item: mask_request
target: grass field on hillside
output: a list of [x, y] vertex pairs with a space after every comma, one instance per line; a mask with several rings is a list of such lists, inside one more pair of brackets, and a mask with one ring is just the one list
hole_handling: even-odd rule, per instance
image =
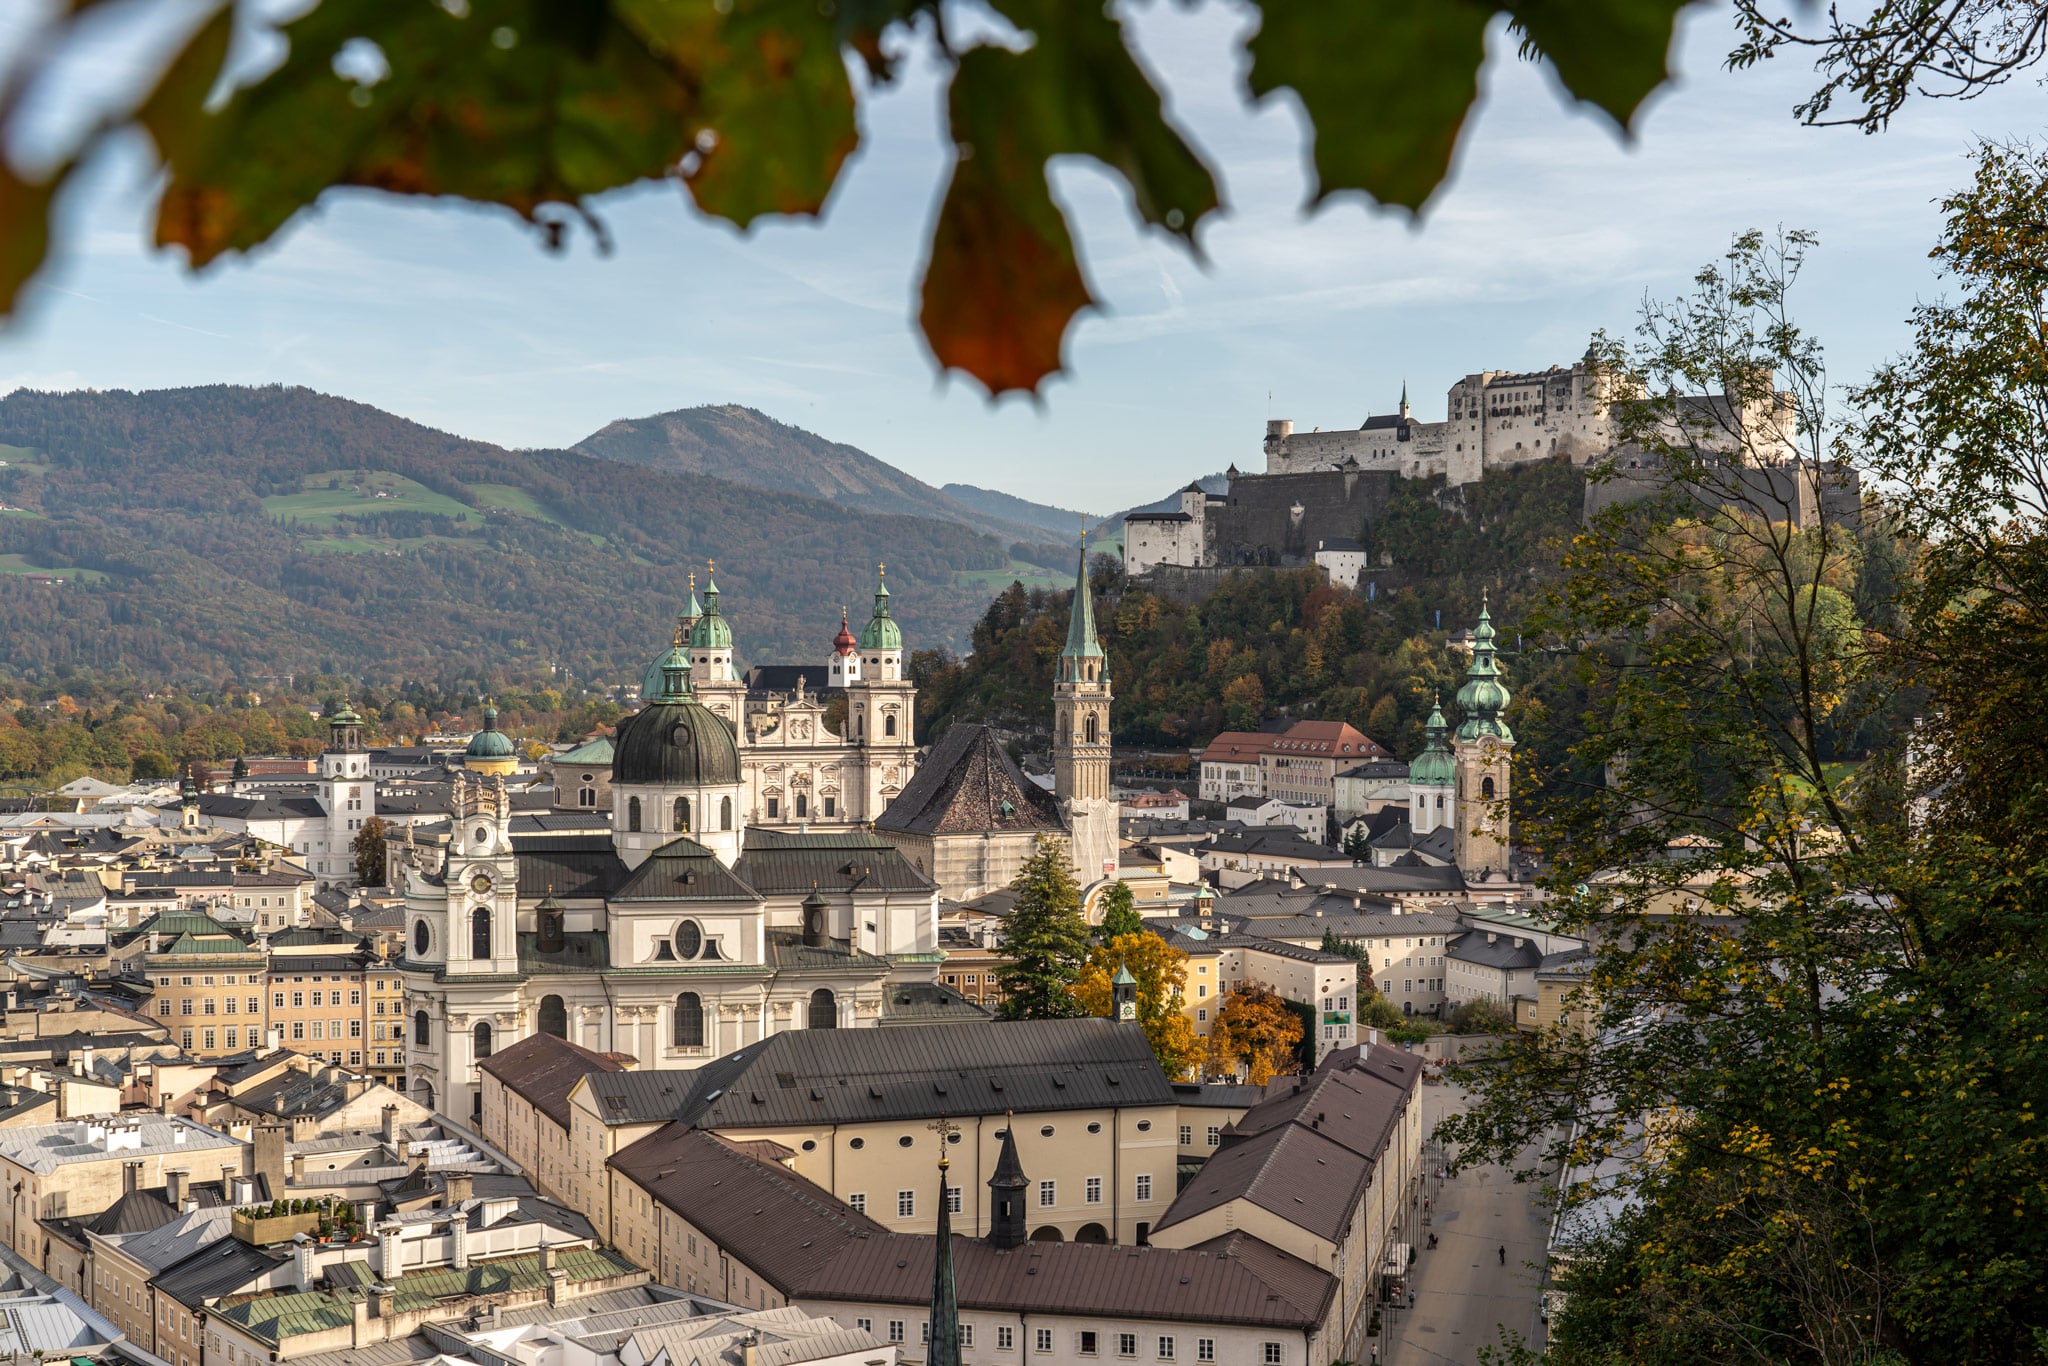
[[267, 514], [278, 520], [295, 519], [300, 526], [330, 530], [348, 519], [383, 512], [413, 512], [453, 517], [476, 514], [461, 503], [405, 477], [387, 472], [370, 472], [358, 481], [355, 472], [331, 472], [308, 476], [302, 493], [270, 496], [262, 500]]
[[1006, 588], [1012, 581], [1021, 581], [1027, 589], [1071, 587], [1071, 574], [1054, 571], [1033, 563], [1013, 559], [1007, 568], [980, 570], [961, 570], [955, 572], [955, 581], [961, 585], [996, 591]]
[[75, 567], [51, 567], [34, 564], [18, 553], [0, 553], [0, 573], [12, 575], [47, 574], [75, 581], [102, 581], [108, 578], [106, 572]]

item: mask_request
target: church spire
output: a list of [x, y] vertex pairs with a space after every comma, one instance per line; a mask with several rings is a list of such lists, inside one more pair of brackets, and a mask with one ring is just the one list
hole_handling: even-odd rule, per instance
[[1496, 657], [1496, 635], [1483, 594], [1482, 607], [1474, 634], [1472, 658], [1456, 700], [1464, 717], [1455, 734], [1460, 742], [1476, 741], [1484, 735], [1512, 744], [1515, 737], [1502, 716], [1512, 696], [1502, 680], [1502, 673]]
[[947, 1179], [948, 1160], [945, 1154], [945, 1143], [953, 1126], [942, 1118], [933, 1128], [940, 1130], [939, 1199], [934, 1268], [929, 1324], [929, 1339], [925, 1366], [961, 1366], [961, 1334], [958, 1314], [950, 1221], [950, 1195]]
[[1061, 656], [1060, 677], [1071, 680], [1087, 676], [1080, 661], [1104, 657], [1096, 633], [1091, 587], [1089, 581], [1085, 530], [1081, 539], [1077, 577], [1066, 644]]
[[987, 1242], [998, 1250], [1020, 1247], [1026, 1240], [1025, 1196], [1028, 1184], [1017, 1154], [1014, 1138], [1014, 1114], [1007, 1114], [997, 1163], [989, 1182], [991, 1214]]

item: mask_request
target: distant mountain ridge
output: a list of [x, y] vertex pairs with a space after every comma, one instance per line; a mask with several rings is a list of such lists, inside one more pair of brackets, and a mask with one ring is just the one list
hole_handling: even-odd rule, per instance
[[322, 671], [378, 678], [470, 682], [566, 675], [631, 680], [665, 644], [687, 592], [687, 572], [713, 557], [743, 662], [818, 661], [827, 653], [841, 602], [860, 620], [874, 589], [874, 565], [886, 559], [896, 615], [911, 648], [963, 647], [992, 590], [1017, 568], [1005, 542], [951, 519], [906, 514], [918, 497], [881, 480], [869, 492], [889, 510], [857, 510], [824, 498], [564, 451], [513, 451], [429, 428], [363, 404], [301, 388], [218, 386], [156, 391], [12, 392], [0, 404], [0, 667], [26, 672], [75, 666], [217, 680]]
[[1062, 544], [1073, 539], [1082, 527], [1099, 521], [1094, 515], [1039, 503], [997, 490], [961, 483], [947, 483], [941, 490], [977, 513], [1035, 527], [1057, 539]]
[[1047, 542], [1049, 528], [1033, 518], [1015, 516], [1013, 511], [1040, 512], [1041, 506], [1016, 498], [1016, 510], [991, 511], [988, 499], [1009, 497], [976, 488], [971, 502], [918, 479], [852, 445], [831, 440], [740, 405], [707, 405], [612, 422], [575, 445], [574, 449], [597, 458], [671, 472], [706, 475], [736, 484], [821, 498], [858, 510], [937, 518], [1026, 545]]

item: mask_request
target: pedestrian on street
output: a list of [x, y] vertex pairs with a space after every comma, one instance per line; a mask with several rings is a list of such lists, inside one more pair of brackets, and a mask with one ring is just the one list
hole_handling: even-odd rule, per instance
[[1408, 1306], [1411, 1310], [1414, 1308], [1416, 1300], [1416, 1292], [1411, 1288], [1408, 1293]]
[[1505, 1263], [1506, 1250], [1503, 1244], [1498, 1251], [1500, 1264], [1504, 1267]]

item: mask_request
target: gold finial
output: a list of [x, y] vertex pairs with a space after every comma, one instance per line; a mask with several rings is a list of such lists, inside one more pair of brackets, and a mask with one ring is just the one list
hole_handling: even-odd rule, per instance
[[715, 576], [715, 558], [707, 560], [707, 571], [708, 575]]
[[688, 582], [690, 591], [694, 596], [695, 590], [695, 574], [693, 569], [688, 572]]
[[684, 643], [684, 629], [679, 619], [674, 629], [672, 637], [672, 647], [680, 648]]
[[878, 578], [885, 578], [886, 574], [886, 567], [885, 563], [878, 562]]

